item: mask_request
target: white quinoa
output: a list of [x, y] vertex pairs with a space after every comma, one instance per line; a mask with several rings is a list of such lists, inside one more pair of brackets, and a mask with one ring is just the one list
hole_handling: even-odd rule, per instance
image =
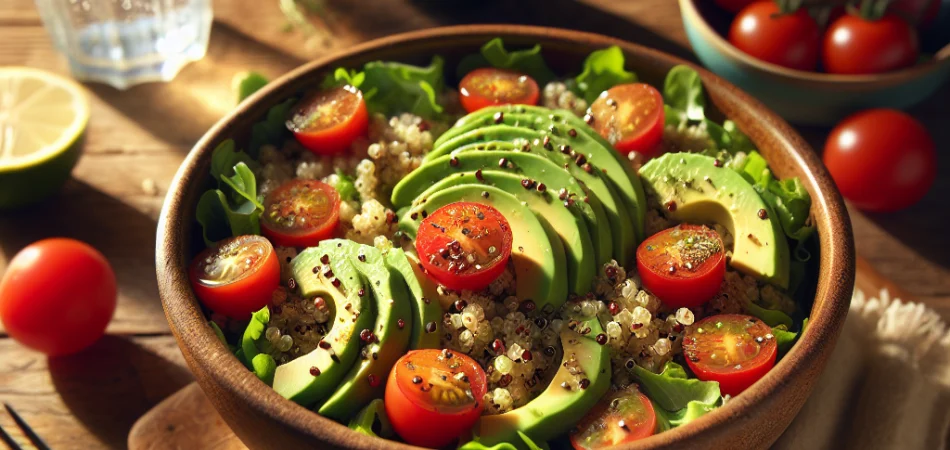
[[583, 116], [586, 112], [589, 106], [585, 100], [579, 97], [573, 92], [569, 90], [564, 82], [556, 81], [552, 81], [545, 85], [542, 91], [541, 100], [541, 105], [548, 108], [557, 109], [565, 109], [571, 111], [578, 116]]

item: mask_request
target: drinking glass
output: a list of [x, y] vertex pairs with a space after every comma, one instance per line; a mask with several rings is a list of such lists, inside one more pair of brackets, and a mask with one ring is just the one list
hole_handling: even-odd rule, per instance
[[45, 26], [58, 50], [66, 56], [73, 76], [82, 80], [103, 82], [120, 89], [144, 82], [169, 81], [188, 63], [202, 58], [206, 53], [212, 19], [211, 0], [35, 0]]

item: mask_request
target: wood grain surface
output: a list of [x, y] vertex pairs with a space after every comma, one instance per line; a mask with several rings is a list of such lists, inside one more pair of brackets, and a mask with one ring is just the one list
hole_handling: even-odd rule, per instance
[[[88, 352], [67, 359], [50, 361], [17, 345], [0, 332], [0, 401], [11, 403], [55, 449], [124, 447], [131, 424], [141, 413], [191, 380], [166, 325], [157, 294], [154, 269], [155, 226], [165, 190], [185, 153], [213, 122], [235, 105], [230, 80], [239, 71], [252, 69], [274, 77], [305, 61], [361, 41], [398, 32], [456, 23], [518, 23], [565, 27], [606, 34], [647, 45], [693, 60], [674, 0], [589, 0], [578, 2], [560, 0], [488, 1], [462, 0], [328, 0], [330, 39], [309, 39], [287, 30], [276, 0], [217, 0], [208, 57], [185, 68], [173, 83], [141, 85], [123, 92], [100, 84], [87, 84], [92, 113], [83, 157], [62, 193], [49, 201], [18, 212], [0, 212], [0, 274], [13, 254], [32, 241], [49, 236], [71, 236], [87, 241], [104, 252], [116, 270], [120, 288], [119, 308], [108, 332], [112, 335]], [[858, 252], [887, 279], [950, 319], [950, 234], [943, 230], [950, 221], [950, 126], [950, 86], [946, 86], [930, 100], [910, 111], [929, 128], [940, 149], [938, 180], [922, 203], [897, 214], [877, 215], [851, 210]], [[0, 5], [0, 65], [24, 65], [68, 74], [64, 60], [55, 52], [31, 0], [1, 0]], [[806, 128], [800, 132], [819, 151], [828, 129]], [[16, 434], [16, 429], [6, 415], [0, 414], [0, 425]], [[155, 183], [156, 192], [142, 185]]]

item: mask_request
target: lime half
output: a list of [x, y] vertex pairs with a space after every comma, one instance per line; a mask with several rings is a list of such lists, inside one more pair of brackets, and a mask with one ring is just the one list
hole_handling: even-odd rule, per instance
[[80, 155], [82, 138], [89, 118], [89, 104], [82, 87], [70, 80], [48, 72], [24, 67], [0, 67], [0, 209], [14, 208], [38, 201], [56, 192], [68, 178]]

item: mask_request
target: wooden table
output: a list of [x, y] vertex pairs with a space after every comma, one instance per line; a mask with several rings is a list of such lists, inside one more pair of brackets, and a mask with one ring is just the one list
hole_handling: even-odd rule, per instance
[[[165, 322], [157, 292], [154, 269], [155, 227], [164, 192], [184, 155], [211, 124], [235, 105], [230, 81], [237, 71], [253, 69], [273, 77], [328, 51], [387, 34], [446, 24], [507, 21], [581, 29], [613, 35], [692, 59], [675, 0], [599, 1], [572, 2], [543, 0], [478, 2], [474, 1], [402, 0], [331, 1], [333, 39], [306, 46], [299, 35], [282, 31], [284, 20], [276, 0], [215, 0], [215, 21], [207, 58], [185, 68], [173, 83], [139, 86], [124, 92], [100, 85], [88, 84], [92, 110], [84, 156], [63, 192], [53, 200], [17, 213], [0, 213], [0, 274], [8, 259], [26, 244], [41, 238], [60, 235], [84, 239], [104, 252], [116, 270], [120, 288], [119, 308], [105, 338], [89, 352], [53, 361], [19, 346], [0, 332], [0, 401], [11, 403], [54, 449], [124, 447], [131, 423], [151, 406], [191, 380]], [[941, 154], [938, 180], [930, 193], [919, 205], [897, 214], [873, 215], [851, 210], [859, 253], [894, 282], [950, 319], [950, 234], [944, 230], [950, 222], [950, 154]], [[26, 65], [67, 74], [65, 63], [54, 50], [31, 0], [4, 0], [0, 2], [0, 65]], [[940, 148], [950, 150], [950, 89], [948, 85], [932, 100], [912, 111], [932, 132]], [[815, 148], [821, 148], [827, 129], [801, 130]], [[0, 425], [16, 433], [11, 420], [2, 413]], [[463, 5], [454, 12], [447, 4]]]

